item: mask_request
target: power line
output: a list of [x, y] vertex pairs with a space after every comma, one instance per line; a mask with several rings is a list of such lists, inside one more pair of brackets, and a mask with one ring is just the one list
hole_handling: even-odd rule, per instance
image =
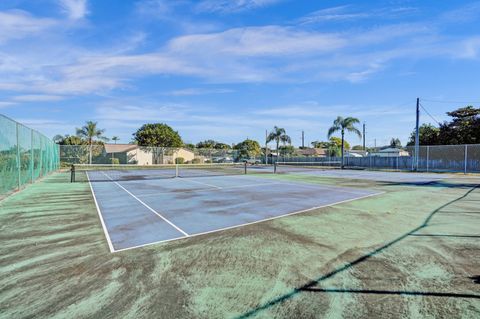
[[423, 99], [420, 100], [424, 101], [436, 103], [450, 103], [467, 104], [480, 104], [480, 101], [460, 101], [444, 100], [426, 99], [421, 98]]
[[431, 117], [429, 118], [432, 118], [438, 125], [442, 125], [441, 124], [437, 119], [436, 121], [436, 118], [432, 116], [424, 106], [420, 103], [420, 107], [424, 110], [427, 115]]

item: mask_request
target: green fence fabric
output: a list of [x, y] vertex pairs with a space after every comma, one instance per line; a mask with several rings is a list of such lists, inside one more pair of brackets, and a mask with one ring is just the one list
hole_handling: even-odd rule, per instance
[[44, 135], [21, 124], [7, 117], [0, 115], [0, 198], [4, 197], [13, 191], [21, 189], [26, 184], [34, 182], [37, 179], [59, 168], [59, 146]]

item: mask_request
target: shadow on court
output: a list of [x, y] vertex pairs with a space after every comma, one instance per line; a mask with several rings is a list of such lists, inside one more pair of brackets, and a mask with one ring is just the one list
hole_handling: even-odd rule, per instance
[[[328, 279], [351, 269], [369, 260], [373, 257], [400, 243], [407, 238], [411, 236], [418, 236], [416, 233], [429, 227], [432, 219], [443, 209], [464, 199], [480, 186], [480, 185], [469, 185], [470, 189], [463, 195], [439, 207], [430, 213], [423, 223], [404, 234], [382, 246], [344, 265], [337, 268], [332, 271], [291, 290], [290, 292], [265, 303], [237, 317], [238, 318], [248, 318], [259, 314], [263, 311], [280, 304], [300, 294], [307, 292], [332, 293], [364, 294], [385, 295], [423, 296], [447, 297], [473, 299], [480, 299], [480, 294], [453, 293], [447, 292], [411, 291], [377, 290], [367, 290], [324, 288], [318, 288], [317, 286]], [[476, 283], [480, 281], [480, 276], [468, 277]], [[476, 238], [480, 236], [474, 236], [471, 238]]]

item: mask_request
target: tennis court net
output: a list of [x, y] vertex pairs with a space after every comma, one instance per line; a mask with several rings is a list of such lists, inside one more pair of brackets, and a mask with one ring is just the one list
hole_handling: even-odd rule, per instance
[[202, 177], [232, 175], [240, 175], [247, 174], [247, 167], [246, 163], [217, 163], [213, 164], [170, 164], [148, 165], [122, 164], [75, 164], [71, 166], [71, 182], [84, 182], [89, 181], [93, 182], [104, 181], [118, 181], [147, 180], [173, 178], [178, 177], [182, 178], [191, 177]]
[[276, 162], [274, 168], [274, 173], [288, 173], [292, 172], [292, 173], [305, 171], [320, 170], [333, 169], [341, 167], [341, 161], [323, 161], [319, 162]]

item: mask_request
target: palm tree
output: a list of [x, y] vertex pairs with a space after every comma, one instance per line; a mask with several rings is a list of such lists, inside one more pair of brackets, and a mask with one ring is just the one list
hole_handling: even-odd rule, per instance
[[81, 128], [77, 128], [76, 131], [77, 136], [81, 137], [86, 139], [89, 146], [89, 164], [92, 164], [92, 151], [93, 143], [94, 139], [99, 139], [105, 141], [109, 140], [105, 136], [104, 138], [103, 133], [106, 131], [103, 129], [98, 129], [97, 126], [97, 122], [89, 121], [87, 121], [85, 125]]
[[283, 154], [285, 157], [286, 153], [286, 146], [287, 142], [290, 146], [291, 142], [291, 138], [288, 135], [284, 134], [285, 135], [280, 136], [280, 141], [282, 142], [284, 149], [284, 154]]
[[344, 169], [344, 136], [346, 131], [354, 133], [361, 138], [362, 136], [361, 131], [353, 125], [361, 122], [357, 118], [349, 117], [345, 118], [338, 116], [333, 123], [332, 127], [328, 131], [327, 135], [329, 139], [336, 131], [341, 131], [341, 168]]
[[272, 131], [271, 131], [267, 137], [267, 143], [273, 141], [275, 141], [276, 145], [276, 153], [278, 158], [279, 152], [279, 146], [280, 142], [284, 143], [290, 143], [291, 141], [290, 137], [286, 134], [286, 132], [284, 128], [280, 128], [276, 126], [275, 125]]
[[114, 141], [115, 145], [117, 141], [121, 139], [120, 138], [116, 136], [114, 136], [110, 139], [113, 141]]

